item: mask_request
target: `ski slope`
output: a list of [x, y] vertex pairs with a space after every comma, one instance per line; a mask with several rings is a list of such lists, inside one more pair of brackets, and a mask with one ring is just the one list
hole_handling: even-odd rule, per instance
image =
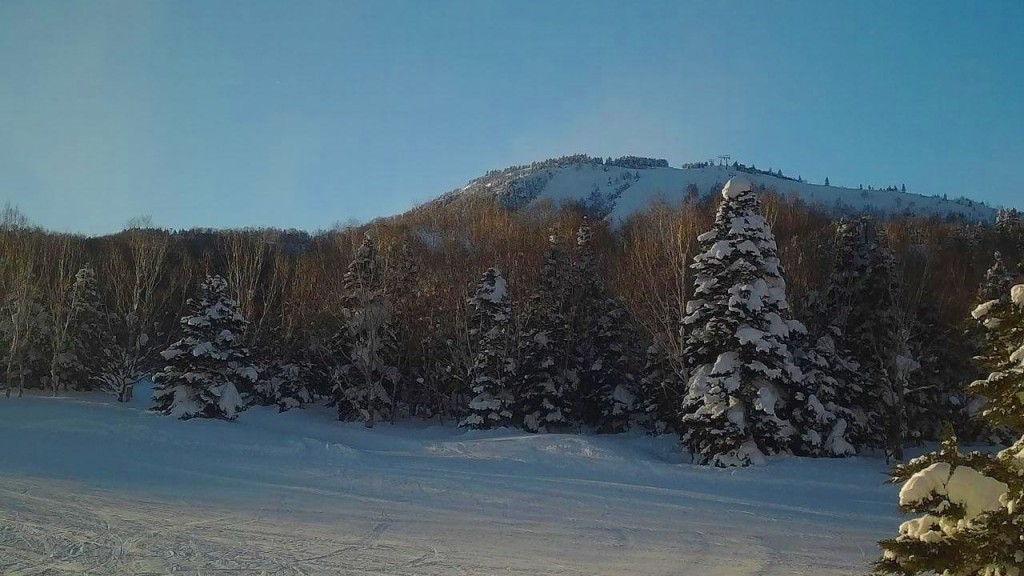
[[184, 422], [147, 413], [142, 390], [128, 407], [94, 394], [0, 400], [0, 574], [181, 574], [594, 575], [639, 574], [650, 575], [863, 574], [877, 555], [875, 541], [896, 532], [896, 487], [883, 484], [885, 463], [868, 457], [840, 460], [776, 459], [762, 467], [723, 470], [692, 466], [673, 437], [528, 435], [512, 431], [472, 432], [434, 423], [406, 423], [367, 430], [362, 425], [336, 422], [332, 409], [316, 407], [279, 414], [268, 408], [252, 408], [234, 422], [193, 420]]
[[677, 202], [684, 198], [688, 188], [695, 187], [702, 196], [736, 176], [742, 176], [756, 185], [794, 197], [838, 215], [869, 213], [888, 216], [906, 214], [944, 217], [950, 214], [962, 217], [968, 222], [994, 222], [996, 210], [983, 204], [963, 198], [953, 200], [898, 191], [856, 189], [799, 182], [766, 174], [741, 172], [728, 166], [712, 166], [684, 169], [668, 167], [636, 169], [581, 162], [568, 165], [497, 173], [471, 182], [460, 192], [495, 193], [503, 196], [514, 195], [513, 204], [520, 205], [549, 199], [557, 203], [568, 201], [580, 202], [605, 214], [615, 223], [659, 200]]

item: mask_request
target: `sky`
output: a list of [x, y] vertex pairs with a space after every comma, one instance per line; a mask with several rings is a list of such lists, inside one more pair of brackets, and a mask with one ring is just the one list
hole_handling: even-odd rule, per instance
[[0, 201], [16, 205], [34, 223], [57, 230], [99, 235], [119, 230], [132, 218], [149, 214], [157, 225], [173, 228], [267, 226], [314, 230], [401, 212], [494, 169], [582, 151], [596, 156], [643, 155], [668, 159], [672, 166], [728, 153], [740, 162], [843, 186], [905, 184], [912, 193], [957, 195], [1024, 209], [1024, 2], [752, 1], [746, 2], [616, 1], [234, 0], [5, 0], [0, 3]]

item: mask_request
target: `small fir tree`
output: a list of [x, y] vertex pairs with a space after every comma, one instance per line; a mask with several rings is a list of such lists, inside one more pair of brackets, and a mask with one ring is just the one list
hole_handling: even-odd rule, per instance
[[645, 351], [645, 365], [642, 372], [643, 376], [638, 384], [638, 397], [634, 417], [642, 425], [656, 435], [671, 432], [681, 432], [680, 411], [686, 388], [686, 379], [681, 376], [679, 368], [682, 360], [678, 359], [673, 363], [672, 354], [667, 345], [657, 338]]
[[199, 296], [188, 300], [189, 315], [182, 318], [180, 322], [182, 337], [160, 354], [167, 363], [165, 368], [154, 376], [154, 411], [184, 419], [196, 417], [234, 419], [246, 406], [237, 390], [240, 385], [255, 382], [258, 376], [256, 368], [249, 362], [249, 351], [242, 346], [239, 339], [246, 326], [246, 321], [238, 310], [236, 302], [227, 296], [227, 283], [221, 276], [207, 276], [200, 287]]
[[1014, 282], [1016, 275], [1004, 262], [1001, 253], [997, 251], [993, 257], [993, 263], [987, 271], [978, 291], [978, 297], [981, 302], [986, 302], [992, 300], [1007, 299], [1010, 289]]
[[539, 285], [528, 305], [528, 321], [523, 335], [521, 371], [522, 387], [517, 411], [526, 430], [536, 432], [567, 426], [571, 422], [570, 399], [575, 390], [579, 376], [568, 368], [567, 322], [563, 309], [567, 295], [565, 277], [567, 258], [557, 236], [551, 234], [540, 272]]
[[514, 401], [511, 386], [515, 371], [515, 366], [508, 349], [509, 329], [511, 314], [507, 291], [507, 283], [497, 268], [491, 268], [486, 271], [468, 302], [472, 311], [470, 335], [476, 351], [469, 377], [472, 395], [468, 408], [469, 414], [461, 420], [460, 426], [478, 429], [485, 429], [510, 426], [513, 422]]
[[833, 337], [827, 334], [811, 342], [805, 341], [796, 347], [796, 360], [803, 374], [803, 379], [794, 383], [791, 421], [798, 433], [794, 438], [793, 451], [799, 455], [836, 457], [854, 455], [856, 451], [855, 442], [865, 434], [863, 416], [857, 413], [855, 407], [862, 397], [864, 384], [859, 365], [854, 360], [837, 348]]
[[313, 401], [314, 397], [312, 384], [316, 379], [311, 361], [305, 356], [302, 344], [298, 342], [289, 342], [282, 337], [275, 351], [265, 351], [259, 356], [270, 359], [261, 370], [261, 379], [254, 387], [253, 393], [258, 403], [265, 405], [276, 405], [281, 412], [294, 408], [298, 408]]
[[367, 234], [343, 278], [344, 304], [343, 319], [344, 327], [336, 345], [344, 348], [347, 363], [341, 368], [334, 391], [340, 419], [362, 420], [368, 428], [380, 421], [389, 419], [393, 408], [393, 393], [400, 380], [399, 370], [393, 363], [395, 352], [395, 333], [391, 322], [392, 308], [385, 289], [385, 278], [379, 262], [375, 241]]

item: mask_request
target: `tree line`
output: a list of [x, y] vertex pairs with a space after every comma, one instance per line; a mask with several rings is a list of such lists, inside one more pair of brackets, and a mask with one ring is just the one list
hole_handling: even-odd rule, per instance
[[833, 220], [803, 203], [763, 190], [718, 187], [710, 194], [652, 206], [615, 228], [589, 218], [581, 206], [539, 203], [512, 212], [490, 197], [469, 196], [363, 226], [323, 231], [301, 239], [275, 230], [167, 231], [142, 222], [110, 236], [88, 238], [39, 230], [10, 208], [0, 220], [3, 374], [7, 396], [26, 389], [103, 389], [128, 402], [136, 381], [154, 374], [158, 410], [181, 417], [235, 417], [250, 404], [272, 404], [284, 411], [326, 398], [344, 419], [375, 423], [403, 418], [435, 418], [474, 427], [517, 426], [532, 431], [618, 431], [640, 425], [656, 433], [675, 431], [700, 462], [721, 465], [746, 464], [778, 451], [835, 457], [878, 448], [899, 457], [905, 443], [940, 438], [942, 422], [951, 422], [962, 438], [996, 438], [999, 431], [972, 419], [977, 399], [963, 385], [978, 374], [972, 360], [984, 338], [962, 322], [982, 283], [1003, 282], [1017, 272], [1022, 236], [1019, 219], [1002, 215], [998, 228], [921, 218]]

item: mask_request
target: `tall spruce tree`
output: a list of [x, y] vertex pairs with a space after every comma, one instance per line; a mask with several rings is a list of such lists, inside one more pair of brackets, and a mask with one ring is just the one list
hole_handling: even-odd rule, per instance
[[367, 234], [343, 278], [345, 307], [343, 311], [344, 328], [338, 343], [344, 350], [347, 363], [342, 369], [334, 391], [340, 419], [361, 420], [370, 428], [377, 422], [389, 419], [393, 408], [393, 394], [401, 376], [393, 362], [395, 355], [395, 336], [392, 324], [392, 308], [385, 289], [385, 279], [373, 238]]
[[460, 426], [481, 429], [512, 426], [514, 416], [514, 402], [512, 386], [515, 370], [515, 364], [509, 349], [511, 313], [506, 281], [498, 269], [492, 267], [485, 272], [469, 302], [472, 311], [470, 336], [476, 351], [469, 376], [472, 396], [468, 406], [469, 414], [460, 422]]
[[899, 461], [903, 458], [903, 445], [908, 435], [907, 405], [906, 398], [910, 375], [921, 367], [909, 346], [908, 327], [904, 325], [899, 308], [901, 300], [894, 253], [885, 246], [877, 245], [872, 252], [868, 270], [849, 318], [846, 332], [847, 344], [855, 357], [869, 376], [865, 405], [869, 430], [880, 446]]
[[[901, 524], [897, 537], [880, 542], [884, 555], [875, 565], [875, 573], [909, 575], [940, 573], [951, 576], [1001, 576], [1021, 573], [1024, 568], [1024, 488], [1024, 436], [1011, 447], [996, 454], [976, 452], [962, 455], [950, 428], [941, 449], [896, 467], [891, 482], [902, 484], [899, 499], [900, 510], [917, 517]], [[1024, 429], [1024, 339], [1024, 284], [1011, 288], [1009, 299], [993, 300], [978, 307], [971, 315], [987, 321], [987, 326], [998, 334], [988, 340], [982, 362], [991, 371], [988, 377], [970, 384], [971, 391], [986, 396], [988, 403], [982, 415], [991, 426], [1009, 426], [1019, 435]]]
[[255, 367], [250, 363], [248, 350], [243, 347], [239, 339], [246, 326], [246, 321], [238, 310], [236, 302], [228, 296], [226, 280], [219, 276], [207, 276], [201, 285], [198, 296], [188, 300], [189, 315], [181, 319], [181, 338], [160, 354], [167, 363], [165, 368], [154, 376], [154, 411], [184, 419], [196, 417], [233, 419], [246, 407], [238, 391], [239, 386], [256, 381], [258, 375]]
[[682, 439], [698, 462], [720, 466], [746, 465], [761, 461], [765, 455], [789, 452], [793, 430], [788, 419], [794, 384], [803, 378], [789, 348], [793, 335], [804, 332], [804, 327], [792, 318], [786, 298], [786, 286], [773, 235], [766, 220], [759, 213], [760, 201], [749, 181], [737, 177], [725, 185], [713, 229], [699, 236], [702, 249], [691, 266], [696, 275], [694, 297], [687, 303], [685, 357], [689, 378], [683, 406]]
[[894, 253], [880, 241], [875, 221], [867, 216], [840, 222], [836, 228], [836, 255], [828, 290], [822, 305], [816, 310], [817, 320], [814, 324], [823, 327], [824, 333], [834, 341], [839, 363], [848, 364], [852, 361], [859, 366], [859, 375], [847, 373], [851, 379], [839, 382], [843, 398], [840, 404], [846, 404], [856, 414], [856, 426], [851, 426], [849, 437], [854, 446], [884, 448], [901, 459], [903, 442], [907, 434], [906, 404], [905, 399], [910, 375], [920, 367], [910, 349], [907, 330], [899, 309], [899, 287]]
[[608, 294], [597, 270], [596, 257], [591, 241], [591, 229], [587, 224], [578, 229], [574, 261], [571, 268], [570, 329], [570, 343], [572, 370], [576, 376], [577, 385], [573, 395], [573, 412], [580, 422], [603, 432], [622, 432], [629, 428], [631, 418], [636, 407], [635, 362], [639, 356], [636, 343], [638, 339], [627, 312], [619, 302]]
[[571, 399], [579, 377], [569, 369], [568, 328], [564, 310], [567, 294], [566, 272], [567, 268], [567, 257], [556, 235], [551, 235], [541, 268], [538, 288], [529, 301], [526, 327], [521, 348], [521, 392], [518, 396], [518, 413], [526, 430], [536, 432], [567, 426], [571, 421]]
[[87, 264], [76, 273], [75, 291], [79, 293], [78, 308], [75, 315], [74, 346], [77, 364], [80, 368], [84, 386], [106, 388], [106, 377], [108, 364], [113, 362], [114, 336], [111, 329], [111, 318], [100, 297], [94, 268]]

